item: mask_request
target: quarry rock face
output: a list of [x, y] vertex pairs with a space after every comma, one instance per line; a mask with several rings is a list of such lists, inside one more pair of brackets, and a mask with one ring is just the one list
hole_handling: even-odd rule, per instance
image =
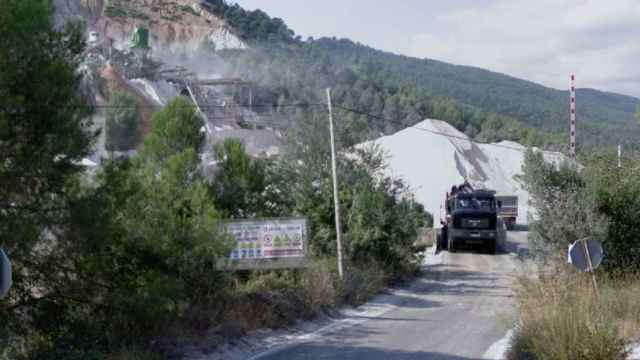
[[215, 47], [216, 49], [243, 48], [247, 47], [243, 41], [231, 32], [230, 27], [222, 20], [201, 7], [199, 1], [195, 0], [54, 0], [54, 21], [58, 26], [71, 19], [80, 19], [85, 21], [88, 32], [95, 33], [103, 41], [111, 41], [116, 48], [123, 49], [129, 44], [131, 36], [135, 28], [141, 26], [149, 30], [150, 36], [150, 44], [153, 49], [169, 50], [175, 53], [189, 53], [203, 46]]
[[[186, 83], [195, 80], [179, 73], [170, 73], [171, 81], [159, 73], [160, 69], [174, 70], [182, 67], [194, 78], [220, 77], [220, 69], [211, 50], [247, 48], [246, 44], [232, 32], [227, 23], [202, 6], [200, 0], [53, 0], [55, 26], [60, 27], [69, 21], [81, 20], [86, 26], [87, 54], [82, 65], [85, 82], [95, 104], [105, 105], [111, 92], [120, 91], [128, 93], [144, 104], [141, 116], [141, 127], [144, 135], [151, 130], [151, 114], [180, 94]], [[280, 142], [272, 132], [268, 135], [237, 133], [254, 156], [277, 153]], [[224, 131], [235, 130], [239, 127], [220, 128], [215, 121], [207, 121], [207, 141], [212, 144]], [[103, 131], [96, 144], [94, 158], [98, 159], [105, 154]], [[104, 126], [104, 113], [97, 112], [94, 117], [97, 128]], [[200, 100], [217, 104], [220, 96]], [[191, 99], [198, 105], [197, 99]], [[231, 115], [246, 115], [240, 113]]]

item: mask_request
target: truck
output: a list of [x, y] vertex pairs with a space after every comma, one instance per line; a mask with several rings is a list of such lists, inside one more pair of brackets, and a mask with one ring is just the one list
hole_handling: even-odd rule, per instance
[[495, 196], [495, 191], [483, 189], [474, 189], [466, 182], [461, 185], [452, 187], [451, 192], [446, 192], [445, 205], [445, 215], [441, 222], [442, 228], [440, 232], [440, 248], [445, 248], [450, 252], [454, 252], [459, 249], [480, 246], [489, 253], [495, 254], [504, 238], [504, 233], [500, 231], [501, 222], [498, 218], [498, 208]]
[[496, 195], [495, 198], [498, 205], [498, 217], [502, 218], [508, 230], [513, 230], [515, 226], [517, 220], [518, 212], [518, 196], [500, 195]]

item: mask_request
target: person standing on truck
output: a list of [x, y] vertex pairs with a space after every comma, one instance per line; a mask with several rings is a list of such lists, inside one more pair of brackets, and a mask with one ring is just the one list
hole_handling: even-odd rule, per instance
[[464, 182], [459, 187], [459, 191], [463, 192], [464, 191], [471, 192], [474, 190], [468, 181], [469, 180], [465, 178]]
[[447, 247], [446, 244], [448, 233], [448, 226], [445, 221], [441, 221], [441, 225], [442, 225], [440, 237], [436, 242], [436, 253]]
[[441, 228], [440, 237], [436, 242], [436, 253], [443, 249], [447, 248], [446, 242], [448, 238], [448, 228], [447, 219], [448, 215], [451, 211], [451, 203], [450, 199], [454, 196], [457, 191], [457, 186], [453, 185], [450, 192], [446, 193], [445, 200], [445, 210], [444, 219], [440, 219]]

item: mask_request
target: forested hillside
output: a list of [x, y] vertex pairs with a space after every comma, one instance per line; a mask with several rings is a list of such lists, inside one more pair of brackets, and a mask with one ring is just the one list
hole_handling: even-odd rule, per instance
[[[521, 121], [528, 126], [555, 133], [566, 131], [568, 124], [568, 91], [555, 90], [527, 81], [481, 69], [465, 66], [457, 66], [429, 59], [423, 60], [386, 53], [344, 40], [322, 39], [315, 42], [317, 46], [326, 50], [335, 61], [355, 62], [362, 58], [375, 59], [388, 75], [399, 79], [426, 91], [432, 95], [446, 97], [481, 110], [512, 117]], [[592, 89], [577, 89], [578, 115], [583, 145], [587, 147], [615, 144], [619, 141], [627, 143], [635, 142], [640, 133], [634, 117], [638, 99], [628, 96], [603, 92]]]
[[[228, 5], [224, 0], [207, 0], [210, 10], [224, 18], [244, 40], [253, 43], [253, 51], [228, 53], [226, 59], [234, 63], [239, 72], [250, 76], [280, 101], [320, 101], [324, 87], [329, 86], [335, 89], [338, 104], [358, 109], [376, 116], [345, 115], [361, 126], [369, 125], [377, 131], [392, 132], [430, 116], [448, 121], [462, 131], [483, 141], [514, 140], [529, 144], [562, 148], [568, 121], [568, 92], [549, 88], [532, 82], [469, 66], [458, 66], [434, 60], [412, 58], [381, 51], [344, 39], [329, 38], [301, 40], [279, 19], [273, 19], [260, 10], [247, 11], [236, 5]], [[634, 118], [638, 98], [588, 89], [577, 89], [580, 148], [584, 149], [621, 143], [633, 146], [640, 132]]]

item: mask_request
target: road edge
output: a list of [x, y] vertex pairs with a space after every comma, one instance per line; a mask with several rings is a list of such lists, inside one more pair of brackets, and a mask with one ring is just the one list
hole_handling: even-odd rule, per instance
[[[408, 286], [399, 289], [387, 288], [386, 293], [378, 295], [357, 308], [348, 307], [339, 310], [339, 316], [343, 318], [334, 319], [328, 324], [321, 327], [311, 332], [298, 335], [288, 339], [288, 342], [266, 349], [251, 356], [246, 360], [257, 360], [313, 340], [331, 331], [340, 330], [369, 321], [369, 319], [365, 319], [355, 320], [349, 317], [358, 316], [377, 317], [395, 309], [405, 301], [406, 297], [413, 297], [413, 290], [420, 278], [419, 276], [412, 280]], [[424, 258], [421, 266], [423, 270], [427, 267], [442, 263], [443, 255], [436, 252], [436, 245], [434, 244], [424, 252]], [[393, 298], [399, 296], [404, 297], [405, 300], [394, 300]]]

